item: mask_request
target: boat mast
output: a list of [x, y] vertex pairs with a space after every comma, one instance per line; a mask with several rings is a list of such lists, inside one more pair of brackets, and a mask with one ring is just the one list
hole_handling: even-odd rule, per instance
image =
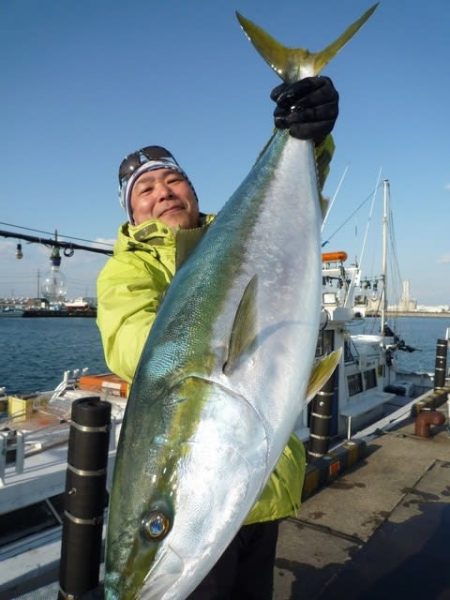
[[388, 230], [389, 224], [388, 220], [389, 196], [390, 189], [389, 180], [385, 179], [383, 182], [384, 199], [383, 218], [383, 237], [382, 260], [382, 278], [383, 282], [382, 291], [381, 314], [381, 322], [380, 324], [381, 334], [384, 338], [385, 323], [388, 304], [387, 293], [387, 256], [388, 234]]

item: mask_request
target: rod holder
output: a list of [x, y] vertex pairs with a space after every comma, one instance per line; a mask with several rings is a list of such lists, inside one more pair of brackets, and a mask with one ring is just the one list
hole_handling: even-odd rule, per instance
[[332, 375], [312, 401], [310, 428], [310, 436], [308, 448], [308, 456], [310, 460], [315, 460], [327, 454], [329, 448], [330, 438], [330, 433], [335, 383], [335, 372]]
[[59, 599], [78, 599], [98, 587], [101, 558], [103, 521], [106, 499], [106, 482], [111, 412], [111, 405], [97, 397], [87, 397], [75, 401], [72, 406], [72, 419], [69, 437], [68, 460], [66, 479], [61, 557], [59, 579]]
[[436, 354], [435, 368], [434, 383], [434, 389], [445, 388], [447, 358], [448, 340], [444, 339], [437, 339]]

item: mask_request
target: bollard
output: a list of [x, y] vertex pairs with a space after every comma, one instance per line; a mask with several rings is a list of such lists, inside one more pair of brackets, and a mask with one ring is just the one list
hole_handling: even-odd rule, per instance
[[434, 385], [434, 389], [442, 388], [445, 387], [446, 374], [447, 352], [448, 344], [448, 340], [442, 339], [437, 339], [436, 356], [435, 368]]
[[447, 426], [449, 437], [450, 435], [450, 393], [448, 393], [447, 396], [447, 400], [448, 422], [448, 426]]
[[64, 507], [63, 529], [59, 578], [59, 599], [78, 599], [98, 586], [101, 557], [103, 520], [106, 497], [106, 483], [111, 405], [107, 402], [102, 401], [97, 397], [89, 397], [75, 401], [72, 406], [72, 418], [69, 441]]
[[308, 456], [310, 460], [317, 459], [327, 454], [329, 448], [330, 436], [330, 427], [332, 416], [332, 406], [334, 394], [334, 390], [335, 374], [333, 374], [312, 401], [312, 405], [310, 427], [310, 437], [308, 449]]
[[445, 423], [445, 416], [437, 410], [433, 410], [431, 411], [421, 411], [416, 418], [415, 425], [415, 436], [421, 437], [428, 438], [432, 436], [431, 425], [441, 425]]

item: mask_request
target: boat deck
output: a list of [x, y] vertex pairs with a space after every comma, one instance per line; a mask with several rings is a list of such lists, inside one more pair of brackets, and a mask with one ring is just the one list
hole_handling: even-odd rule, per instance
[[[303, 600], [363, 599], [370, 600], [391, 598], [450, 599], [450, 433], [447, 422], [441, 426], [436, 426], [431, 438], [420, 438], [414, 435], [414, 422], [412, 418], [394, 431], [367, 440], [367, 455], [348, 472], [304, 502], [297, 518], [282, 522], [276, 563], [274, 600], [298, 599]], [[447, 407], [439, 409], [447, 418]]]

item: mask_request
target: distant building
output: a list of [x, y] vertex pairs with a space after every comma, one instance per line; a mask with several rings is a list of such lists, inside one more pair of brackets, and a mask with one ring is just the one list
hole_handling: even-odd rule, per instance
[[417, 307], [417, 311], [424, 312], [440, 313], [441, 312], [449, 312], [450, 310], [450, 305], [440, 305], [434, 306], [418, 305]]
[[388, 310], [392, 312], [415, 312], [417, 309], [417, 303], [416, 299], [410, 297], [410, 285], [409, 281], [405, 280], [402, 285], [402, 295], [398, 303], [398, 304], [388, 306]]
[[403, 281], [403, 288], [402, 297], [397, 305], [388, 306], [388, 310], [394, 312], [410, 312], [433, 313], [449, 312], [450, 308], [449, 305], [430, 306], [418, 304], [416, 299], [410, 297], [410, 286], [409, 281]]
[[403, 292], [398, 307], [397, 305], [397, 310], [404, 312], [412, 312], [417, 310], [417, 303], [416, 299], [410, 297], [410, 283], [406, 279], [403, 283]]

